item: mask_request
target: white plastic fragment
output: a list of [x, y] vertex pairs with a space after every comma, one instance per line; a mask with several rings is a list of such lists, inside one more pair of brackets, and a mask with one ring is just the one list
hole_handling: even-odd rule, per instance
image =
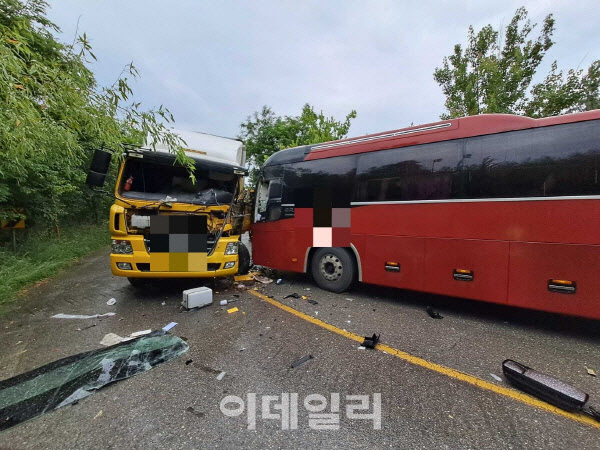
[[152, 330], [150, 329], [146, 330], [143, 330], [132, 333], [130, 335], [131, 338], [134, 338], [151, 333]]
[[111, 312], [103, 314], [87, 315], [80, 315], [62, 314], [62, 313], [51, 316], [51, 318], [62, 319], [90, 319], [103, 317], [114, 316], [115, 314], [114, 312]]
[[221, 300], [220, 303], [221, 306], [223, 306], [227, 305], [228, 301], [226, 300]]
[[360, 350], [364, 350], [367, 348], [363, 346], [359, 346], [358, 349]]
[[218, 376], [215, 378], [219, 381], [221, 381], [224, 377], [226, 373], [227, 372], [223, 371], [221, 372], [220, 372]]
[[116, 299], [114, 298], [112, 298], [107, 301], [107, 305], [111, 306], [115, 304], [116, 303]]
[[168, 331], [177, 325], [177, 322], [172, 322], [166, 325], [166, 326], [161, 329], [164, 331]]
[[213, 293], [211, 288], [205, 287], [196, 288], [183, 291], [182, 306], [187, 309], [198, 308], [208, 305], [212, 304], [213, 300]]
[[107, 333], [100, 342], [100, 344], [106, 346], [110, 346], [123, 342], [128, 341], [132, 339], [131, 337], [122, 337], [114, 333]]
[[498, 376], [492, 373], [488, 374], [497, 381], [502, 382], [502, 378], [501, 378]]

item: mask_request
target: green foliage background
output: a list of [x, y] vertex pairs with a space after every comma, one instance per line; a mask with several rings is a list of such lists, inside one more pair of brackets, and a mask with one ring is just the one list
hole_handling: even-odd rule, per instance
[[600, 108], [600, 60], [592, 62], [587, 70], [571, 69], [565, 74], [559, 70], [556, 60], [552, 65], [550, 72], [543, 81], [531, 86], [532, 80], [547, 51], [555, 44], [552, 38], [556, 22], [551, 14], [544, 19], [538, 37], [529, 38], [536, 26], [528, 18], [528, 11], [523, 7], [518, 9], [509, 24], [502, 30], [496, 30], [489, 24], [476, 33], [473, 27], [469, 27], [466, 47], [456, 43], [452, 56], [444, 57], [442, 67], [434, 70], [434, 78], [441, 87], [446, 98], [445, 104], [446, 110], [440, 117], [444, 119], [488, 113], [503, 113], [525, 115], [532, 117], [545, 117]]
[[142, 144], [148, 134], [154, 142], [160, 138], [177, 153], [180, 161], [189, 166], [190, 162], [181, 149], [178, 138], [167, 131], [165, 124], [174, 120], [169, 111], [162, 106], [153, 110], [143, 110], [140, 104], [131, 100], [132, 91], [127, 80], [139, 76], [133, 64], [128, 64], [112, 86], [99, 86], [90, 67], [95, 58], [85, 34], [76, 38], [72, 44], [59, 43], [53, 34], [59, 29], [45, 17], [47, 5], [43, 0], [31, 0], [25, 3], [18, 0], [0, 0], [0, 131], [0, 220], [25, 217], [29, 226], [55, 227], [61, 224], [96, 220], [107, 215], [109, 199], [101, 199], [84, 184], [92, 153], [97, 148], [109, 148], [119, 157], [122, 153], [122, 143]]
[[299, 116], [277, 116], [269, 106], [263, 106], [260, 111], [255, 112], [242, 123], [239, 138], [245, 143], [248, 162], [250, 166], [250, 184], [255, 183], [258, 170], [270, 155], [280, 150], [293, 147], [341, 139], [347, 136], [350, 128], [352, 119], [356, 118], [356, 111], [352, 110], [343, 121], [339, 121], [332, 117], [325, 116], [323, 112], [316, 113], [313, 106], [305, 103]]

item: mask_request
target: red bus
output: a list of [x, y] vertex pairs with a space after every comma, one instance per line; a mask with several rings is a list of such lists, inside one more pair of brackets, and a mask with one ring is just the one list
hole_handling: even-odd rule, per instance
[[254, 263], [286, 271], [311, 273], [319, 287], [336, 292], [346, 291], [355, 281], [600, 319], [600, 110], [541, 119], [496, 114], [466, 117], [349, 139], [287, 149], [270, 156], [260, 171], [252, 234]]

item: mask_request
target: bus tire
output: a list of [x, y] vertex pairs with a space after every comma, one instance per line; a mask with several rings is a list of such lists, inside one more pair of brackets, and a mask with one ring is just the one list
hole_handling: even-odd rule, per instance
[[149, 282], [148, 283], [148, 279], [143, 278], [139, 278], [129, 277], [127, 279], [132, 286], [136, 288], [143, 288], [147, 286]]
[[250, 268], [250, 254], [248, 248], [241, 242], [239, 242], [238, 249], [238, 275], [244, 275], [248, 273]]
[[317, 285], [321, 288], [332, 292], [339, 293], [346, 291], [355, 281], [357, 272], [355, 261], [347, 249], [337, 247], [333, 248], [318, 248], [313, 255], [311, 261], [311, 274]]

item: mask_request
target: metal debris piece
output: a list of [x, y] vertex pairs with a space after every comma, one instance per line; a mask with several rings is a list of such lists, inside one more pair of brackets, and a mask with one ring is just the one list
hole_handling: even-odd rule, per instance
[[178, 337], [159, 331], [110, 347], [85, 352], [65, 358], [0, 382], [0, 431], [60, 407], [75, 403], [108, 384], [148, 371], [157, 365], [179, 356], [188, 350], [188, 345]]
[[269, 284], [273, 282], [273, 280], [267, 277], [266, 277], [259, 275], [253, 275], [253, 279], [263, 284]]
[[87, 315], [80, 315], [62, 314], [57, 314], [53, 316], [51, 316], [51, 318], [62, 319], [91, 319], [105, 317], [114, 316], [115, 314], [114, 312], [110, 312], [108, 313], [103, 314]]
[[292, 363], [291, 368], [295, 368], [301, 365], [314, 358], [313, 356], [309, 354], [297, 360]]
[[379, 340], [380, 336], [374, 333], [371, 337], [365, 337], [363, 342], [362, 345], [366, 348], [374, 349], [377, 344]]
[[434, 310], [433, 309], [431, 306], [427, 306], [426, 309], [426, 311], [431, 318], [438, 319], [443, 319], [443, 316], [438, 312]]

